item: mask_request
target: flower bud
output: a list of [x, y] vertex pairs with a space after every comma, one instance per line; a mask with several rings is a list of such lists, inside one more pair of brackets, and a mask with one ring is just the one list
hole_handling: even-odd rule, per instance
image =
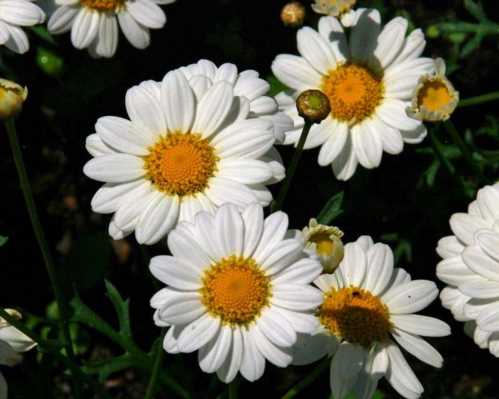
[[298, 114], [306, 120], [313, 123], [319, 123], [328, 116], [331, 111], [329, 99], [324, 93], [319, 90], [306, 90], [299, 95], [296, 102]]
[[281, 13], [281, 19], [284, 25], [294, 27], [298, 27], [302, 25], [304, 21], [305, 15], [305, 8], [299, 1], [294, 1], [287, 4], [282, 8]]
[[[2, 354], [3, 358], [3, 364], [10, 366], [13, 366], [19, 363], [22, 359], [21, 352], [25, 352], [36, 346], [36, 343], [30, 338], [23, 333], [12, 326], [4, 319], [0, 316], [0, 340], [4, 343], [3, 347], [4, 353]], [[5, 309], [6, 312], [13, 318], [20, 321], [22, 317], [19, 312], [13, 309]]]
[[0, 79], [0, 120], [7, 120], [17, 115], [21, 110], [23, 104], [27, 97], [28, 92], [27, 89], [22, 87], [16, 83], [4, 79]]
[[312, 9], [317, 13], [337, 17], [339, 17], [348, 12], [355, 6], [356, 0], [315, 0], [315, 3], [311, 5]]
[[338, 267], [344, 256], [344, 249], [342, 241], [343, 232], [339, 229], [337, 227], [318, 224], [315, 219], [311, 219], [308, 226], [302, 230], [303, 238], [305, 242], [305, 252], [313, 257], [317, 257], [320, 261], [325, 273], [333, 273], [336, 268]]

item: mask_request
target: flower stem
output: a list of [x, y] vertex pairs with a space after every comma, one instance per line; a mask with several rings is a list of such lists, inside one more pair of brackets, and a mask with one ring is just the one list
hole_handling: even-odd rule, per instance
[[495, 92], [488, 93], [486, 94], [473, 97], [461, 100], [459, 102], [458, 106], [460, 107], [464, 107], [477, 105], [491, 101], [498, 100], [499, 100], [499, 91], [495, 91]]
[[445, 128], [453, 141], [457, 145], [466, 161], [470, 167], [474, 172], [478, 173], [476, 166], [473, 161], [472, 154], [467, 145], [466, 145], [452, 121], [449, 119], [443, 123]]
[[228, 399], [237, 399], [238, 397], [238, 383], [237, 379], [234, 379], [233, 381], [229, 383], [228, 390]]
[[298, 383], [291, 388], [281, 399], [290, 399], [294, 398], [315, 381], [324, 371], [328, 367], [330, 363], [330, 359], [326, 358]]
[[156, 391], [156, 384], [158, 379], [158, 375], [160, 371], [162, 360], [163, 360], [164, 352], [162, 345], [163, 338], [165, 332], [163, 331], [159, 340], [156, 344], [155, 351], [155, 355], [153, 367], [150, 379], [148, 385], [146, 393], [144, 399], [153, 399]]
[[[49, 276], [56, 300], [61, 316], [59, 320], [60, 327], [63, 334], [64, 342], [68, 358], [74, 363], [76, 363], [69, 330], [68, 315], [68, 309], [64, 294], [58, 278], [56, 267], [52, 256], [39, 218], [30, 184], [24, 163], [20, 146], [18, 139], [14, 120], [11, 118], [5, 122], [5, 124], [15, 164], [19, 178], [21, 188], [34, 232]], [[76, 379], [73, 384], [76, 398], [82, 397], [81, 392], [81, 385], [79, 381], [78, 375], [72, 374]]]
[[289, 167], [288, 168], [285, 179], [277, 197], [276, 201], [272, 204], [271, 209], [271, 213], [281, 209], [290, 187], [293, 178], [302, 155], [304, 145], [309, 132], [311, 127], [313, 123], [305, 119], [305, 122], [300, 138]]

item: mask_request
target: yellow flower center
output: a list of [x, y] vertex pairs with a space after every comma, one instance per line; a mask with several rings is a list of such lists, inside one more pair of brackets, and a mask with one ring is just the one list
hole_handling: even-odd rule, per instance
[[214, 149], [207, 140], [196, 134], [173, 133], [162, 138], [150, 148], [150, 153], [144, 159], [147, 176], [152, 183], [160, 190], [171, 195], [187, 196], [203, 191], [207, 188], [209, 180], [217, 170], [217, 163], [219, 159], [216, 155]]
[[431, 112], [437, 112], [441, 111], [447, 107], [454, 99], [445, 83], [439, 80], [429, 80], [424, 83], [418, 94], [418, 106], [427, 110]]
[[329, 98], [331, 109], [331, 114], [334, 119], [352, 124], [358, 123], [372, 115], [382, 99], [384, 92], [382, 77], [362, 65], [352, 64], [347, 63], [336, 68], [324, 77], [321, 89]]
[[375, 342], [382, 342], [387, 340], [392, 327], [387, 306], [382, 303], [379, 298], [367, 291], [356, 287], [349, 287], [336, 290], [334, 289], [325, 294], [323, 302], [318, 311], [318, 316], [321, 323], [333, 334], [351, 343], [362, 345], [363, 347], [368, 348]]
[[116, 10], [120, 8], [125, 4], [125, 0], [80, 0], [80, 4], [85, 7], [91, 9], [99, 11], [112, 11]]
[[210, 313], [218, 317], [225, 323], [239, 325], [248, 325], [258, 317], [262, 309], [269, 304], [269, 300], [271, 296], [271, 287], [270, 280], [253, 260], [232, 256], [223, 259], [206, 271], [202, 279], [203, 285], [201, 289], [202, 302]]
[[324, 232], [320, 232], [312, 235], [308, 240], [316, 244], [316, 250], [319, 255], [327, 256], [332, 254], [335, 246], [334, 242], [330, 239], [331, 234]]

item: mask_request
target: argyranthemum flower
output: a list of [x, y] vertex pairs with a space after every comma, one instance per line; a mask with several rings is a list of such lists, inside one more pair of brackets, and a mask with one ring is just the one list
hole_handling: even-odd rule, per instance
[[116, 240], [135, 230], [136, 239], [140, 243], [152, 244], [158, 241], [174, 227], [178, 221], [192, 221], [199, 210], [213, 211], [224, 202], [231, 202], [242, 208], [254, 201], [267, 206], [273, 198], [266, 186], [283, 177], [283, 168], [276, 159], [269, 155], [275, 140], [272, 120], [251, 116], [249, 107], [241, 106], [244, 101], [234, 94], [234, 86], [224, 80], [210, 82], [202, 76], [188, 81], [180, 70], [168, 72], [161, 84], [149, 81], [130, 89], [126, 96], [126, 105], [130, 120], [111, 116], [100, 118], [96, 124], [96, 133], [87, 137], [87, 148], [94, 158], [85, 165], [84, 172], [91, 178], [106, 183], [92, 198], [92, 210], [101, 213], [114, 213], [109, 232]]
[[106, 57], [111, 57], [115, 54], [118, 43], [119, 34], [118, 25], [129, 42], [138, 49], [143, 49], [149, 46], [150, 40], [149, 29], [161, 29], [166, 22], [166, 17], [163, 11], [158, 5], [170, 4], [176, 0], [54, 0], [58, 7], [51, 16], [48, 22], [49, 32], [53, 34], [61, 34], [71, 30], [71, 43], [78, 49], [88, 48], [90, 53], [95, 56]]
[[367, 168], [374, 168], [380, 165], [383, 151], [398, 155], [403, 149], [404, 143], [420, 143], [426, 135], [426, 130], [420, 121], [411, 118], [405, 113], [421, 75], [432, 72], [434, 67], [432, 59], [420, 57], [425, 45], [424, 35], [419, 28], [406, 37], [407, 20], [397, 16], [381, 29], [379, 11], [365, 8], [357, 12], [348, 42], [342, 27], [335, 17], [321, 17], [318, 32], [308, 27], [301, 28], [297, 34], [299, 56], [286, 54], [278, 55], [271, 66], [277, 78], [293, 90], [288, 93], [281, 93], [276, 97], [282, 109], [293, 118], [295, 125], [293, 130], [287, 132], [285, 144], [296, 144], [303, 128], [303, 119], [298, 116], [295, 106], [295, 98], [303, 91], [309, 89], [319, 89], [329, 97], [331, 108], [330, 117], [312, 127], [305, 143], [305, 149], [321, 146], [317, 162], [322, 166], [331, 165], [337, 179], [348, 180], [354, 173], [358, 163]]
[[0, 0], [0, 46], [4, 45], [11, 50], [19, 54], [23, 54], [29, 50], [29, 43], [27, 35], [20, 27], [33, 26], [45, 22], [45, 14], [40, 7], [30, 0]]
[[305, 243], [305, 250], [309, 255], [318, 257], [323, 267], [324, 273], [332, 273], [336, 269], [343, 258], [344, 254], [344, 247], [341, 239], [343, 236], [343, 232], [338, 228], [334, 226], [330, 226], [319, 224], [316, 219], [311, 219], [308, 226], [302, 230], [301, 235]]
[[356, 242], [345, 245], [345, 256], [335, 273], [321, 275], [313, 282], [323, 291], [323, 301], [316, 314], [321, 326], [311, 335], [300, 335], [295, 349], [294, 364], [306, 364], [314, 361], [325, 355], [332, 355], [330, 382], [334, 399], [343, 399], [351, 391], [355, 392], [357, 399], [371, 399], [380, 378], [384, 377], [400, 395], [408, 399], [416, 399], [422, 394], [423, 388], [400, 350], [399, 345], [408, 352], [422, 361], [436, 367], [441, 367], [443, 360], [441, 355], [420, 336], [438, 337], [450, 334], [450, 327], [439, 319], [415, 314], [429, 305], [438, 296], [438, 289], [433, 282], [425, 280], [412, 280], [409, 274], [402, 269], [394, 268], [393, 252], [386, 244], [374, 243], [370, 237], [362, 236]]
[[198, 350], [200, 368], [207, 373], [217, 372], [218, 377], [225, 382], [233, 380], [238, 372], [246, 379], [252, 381], [259, 379], [264, 372], [266, 360], [280, 367], [286, 367], [292, 360], [290, 347], [295, 343], [298, 333], [310, 333], [318, 327], [313, 312], [322, 300], [321, 292], [309, 284], [320, 274], [321, 267], [318, 261], [304, 256], [302, 240], [288, 237], [288, 219], [285, 213], [277, 212], [264, 219], [262, 207], [257, 204], [250, 205], [241, 212], [233, 205], [227, 204], [219, 208], [214, 215], [203, 212], [198, 213], [193, 223], [186, 222], [179, 225], [168, 237], [168, 245], [173, 256], [159, 256], [152, 258], [150, 268], [153, 275], [167, 285], [151, 299], [151, 304], [156, 310], [154, 318], [157, 325], [170, 327], [164, 339], [164, 348], [168, 353], [191, 352]]
[[351, 26], [355, 13], [356, 12], [352, 9], [355, 5], [357, 0], [316, 0], [311, 6], [313, 10], [317, 13], [331, 16], [339, 18], [341, 22], [344, 26]]
[[467, 321], [466, 330], [481, 348], [488, 348], [493, 355], [499, 357], [499, 184], [492, 186], [486, 186], [479, 190], [476, 199], [470, 203], [467, 213], [454, 213], [450, 219], [450, 226], [454, 235], [442, 238], [438, 243], [437, 252], [443, 259], [437, 266], [437, 277], [449, 286], [440, 293], [443, 306], [449, 309], [458, 321]]
[[424, 121], [438, 121], [447, 120], [453, 112], [457, 106], [459, 101], [459, 94], [454, 88], [452, 84], [445, 75], [446, 67], [443, 59], [439, 58], [434, 60], [435, 70], [433, 74], [426, 74], [421, 77], [413, 95], [411, 106], [408, 110], [408, 114], [412, 117]]
[[[25, 352], [33, 348], [37, 344], [31, 340], [31, 339], [8, 323], [7, 321], [0, 317], [0, 365], [10, 366], [14, 366], [22, 361], [22, 357], [21, 353]], [[7, 384], [3, 376], [0, 371], [0, 398], [7, 398]], [[13, 309], [6, 309], [7, 313], [13, 317], [20, 319], [21, 317], [20, 313]]]

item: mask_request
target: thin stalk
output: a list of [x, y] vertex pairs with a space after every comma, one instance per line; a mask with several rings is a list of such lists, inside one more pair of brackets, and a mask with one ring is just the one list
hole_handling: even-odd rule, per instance
[[237, 379], [234, 379], [233, 381], [229, 383], [228, 388], [228, 399], [238, 399], [238, 383]]
[[452, 121], [449, 119], [443, 123], [445, 128], [453, 141], [457, 145], [466, 161], [472, 169], [472, 170], [476, 171], [476, 167], [473, 161], [472, 154], [468, 147], [461, 137], [455, 126]]
[[163, 360], [164, 352], [162, 345], [164, 334], [164, 330], [159, 340], [156, 344], [155, 351], [155, 355], [154, 362], [151, 375], [146, 392], [144, 399], [153, 399], [156, 391], [156, 384], [158, 379], [158, 375], [160, 371], [162, 360]]
[[317, 366], [303, 379], [298, 383], [291, 388], [281, 399], [291, 399], [296, 397], [305, 389], [315, 381], [328, 367], [330, 363], [330, 359], [326, 358]]
[[491, 101], [498, 100], [499, 100], [499, 91], [494, 91], [496, 92], [493, 92], [477, 96], [461, 100], [459, 102], [458, 106], [460, 107], [464, 107], [477, 105]]
[[[49, 276], [61, 317], [59, 319], [60, 327], [63, 334], [64, 342], [68, 357], [73, 363], [76, 363], [69, 329], [69, 321], [67, 303], [58, 277], [56, 267], [47, 242], [44, 231], [39, 218], [31, 187], [23, 159], [22, 153], [18, 139], [14, 120], [11, 118], [5, 122], [6, 129], [8, 134], [9, 140], [21, 187], [31, 222], [44, 262], [47, 272]], [[77, 375], [73, 375], [76, 379], [74, 383], [75, 396], [78, 398], [82, 397], [80, 385]]]
[[288, 192], [295, 173], [300, 160], [302, 155], [304, 145], [309, 132], [311, 127], [313, 123], [305, 119], [305, 123], [297, 146], [290, 164], [286, 172], [286, 176], [282, 186], [278, 194], [276, 201], [272, 204], [271, 208], [271, 212], [273, 212], [281, 209]]

